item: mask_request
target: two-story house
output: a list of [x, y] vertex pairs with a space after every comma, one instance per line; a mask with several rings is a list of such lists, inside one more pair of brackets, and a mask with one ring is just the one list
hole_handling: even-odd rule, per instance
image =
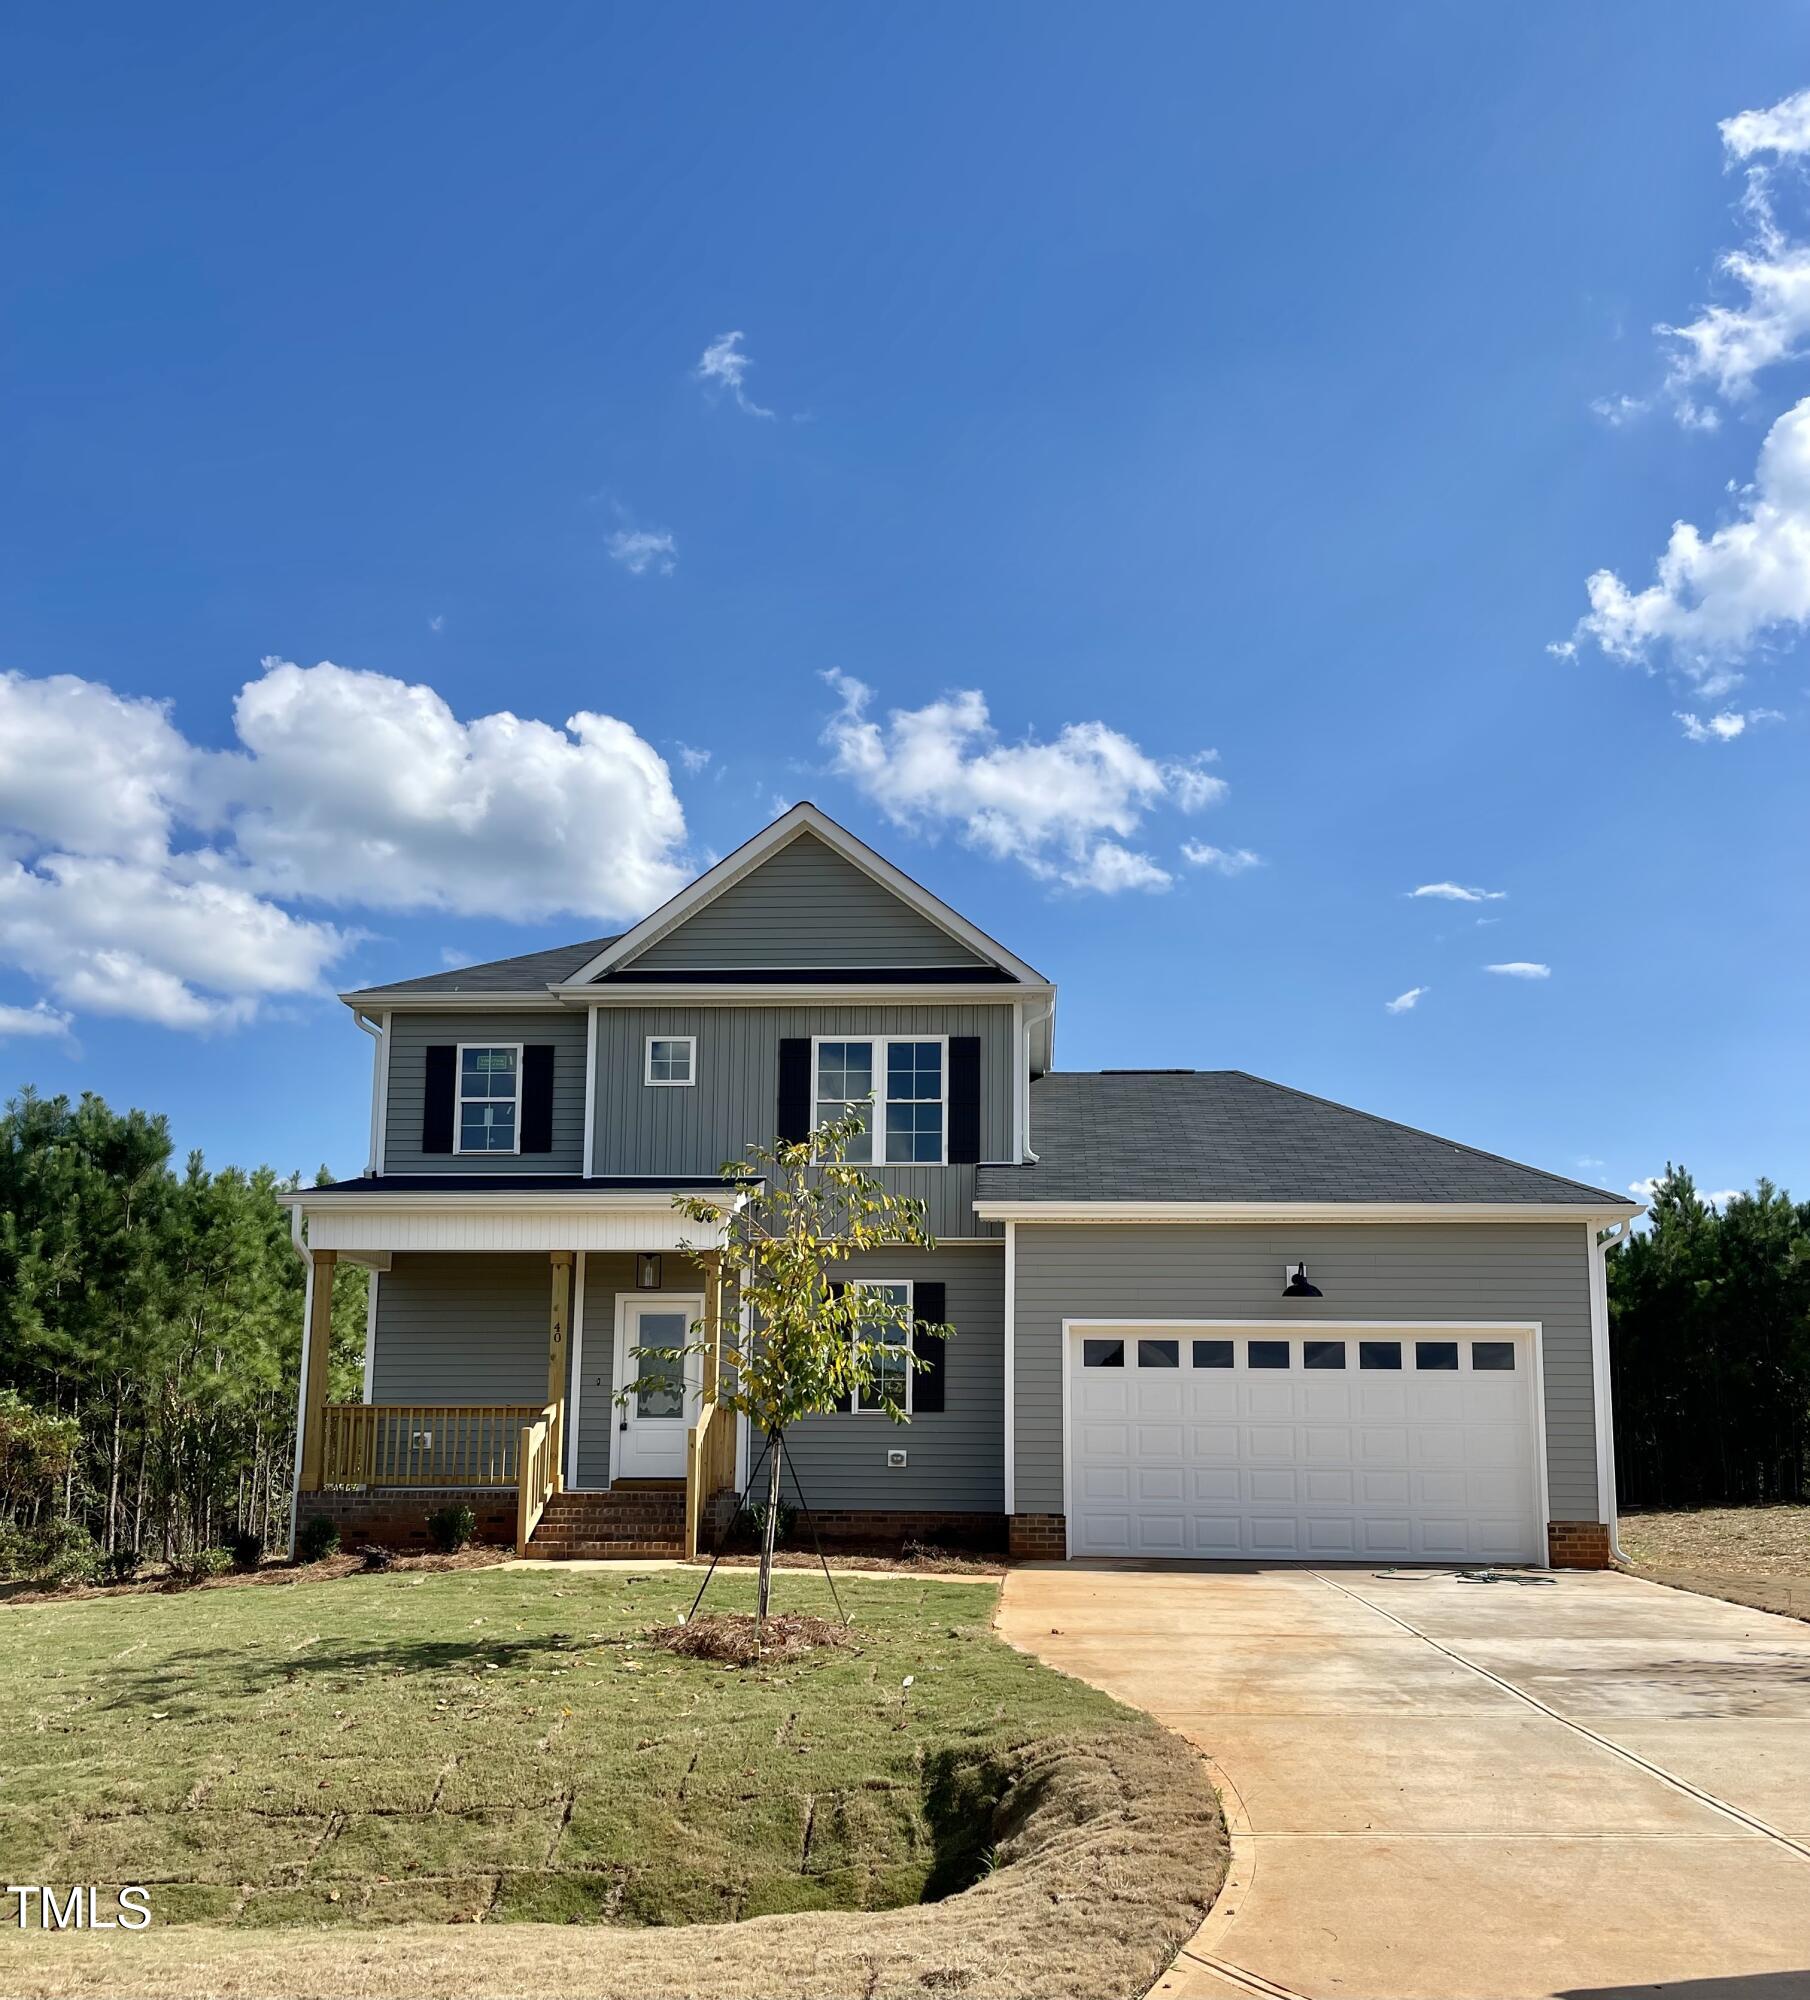
[[[1614, 1523], [1603, 1242], [1639, 1212], [1625, 1199], [1233, 1071], [1056, 1071], [1052, 982], [809, 804], [799, 804], [627, 933], [344, 995], [374, 1045], [370, 1166], [360, 1178], [287, 1196], [310, 1276], [297, 1463], [298, 1519], [325, 1512], [352, 1538], [405, 1539], [450, 1495], [472, 1499], [487, 1535], [552, 1551], [679, 1548], [748, 1474], [749, 1440], [715, 1409], [713, 1353], [618, 1401], [637, 1348], [667, 1345], [736, 1306], [717, 1231], [675, 1213], [677, 1192], [741, 1199], [722, 1164], [854, 1102], [867, 1102], [873, 1170], [927, 1205], [935, 1250], [864, 1255], [849, 1276], [901, 1288], [918, 1319], [955, 1328], [930, 1370], [909, 1375], [910, 1425], [860, 1407], [806, 1419], [788, 1440], [800, 1487], [828, 1535], [989, 1542], [1023, 1555], [1602, 1563]], [[326, 1401], [327, 1275], [338, 1258], [372, 1271], [363, 1403]]]

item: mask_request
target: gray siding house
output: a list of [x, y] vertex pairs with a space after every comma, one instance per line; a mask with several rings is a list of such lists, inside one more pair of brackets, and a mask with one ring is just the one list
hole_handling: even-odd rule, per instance
[[[802, 1134], [826, 1107], [869, 1097], [874, 1171], [926, 1204], [936, 1249], [851, 1259], [851, 1279], [909, 1287], [915, 1317], [956, 1329], [935, 1379], [917, 1375], [907, 1427], [874, 1410], [814, 1416], [789, 1438], [796, 1483], [827, 1539], [965, 1541], [1045, 1557], [1602, 1564], [1611, 1557], [1614, 1515], [1603, 1252], [1639, 1211], [1625, 1199], [1233, 1071], [1056, 1071], [1054, 985], [812, 806], [798, 805], [626, 934], [344, 995], [373, 1044], [371, 1151], [363, 1176], [287, 1196], [310, 1277], [297, 1462], [298, 1518], [325, 1512], [352, 1534], [408, 1540], [448, 1495], [471, 1498], [489, 1535], [552, 1552], [693, 1548], [749, 1471], [749, 1441], [714, 1403], [714, 1353], [619, 1402], [633, 1348], [666, 1345], [737, 1310], [720, 1227], [683, 1220], [674, 1196], [703, 1195], [725, 1213], [742, 1192], [721, 1170], [750, 1146]], [[372, 1271], [363, 1401], [326, 1399], [327, 1276], [340, 1258]]]

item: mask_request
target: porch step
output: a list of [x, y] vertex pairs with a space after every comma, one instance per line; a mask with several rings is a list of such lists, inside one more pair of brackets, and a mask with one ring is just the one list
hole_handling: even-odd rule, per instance
[[607, 1492], [564, 1492], [551, 1496], [529, 1545], [529, 1553], [547, 1558], [588, 1559], [679, 1555], [683, 1550], [685, 1492], [683, 1481], [648, 1482], [619, 1485]]

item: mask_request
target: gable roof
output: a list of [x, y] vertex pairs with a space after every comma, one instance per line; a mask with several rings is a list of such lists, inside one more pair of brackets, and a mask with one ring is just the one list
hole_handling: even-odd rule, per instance
[[982, 1165], [978, 1174], [977, 1203], [1390, 1203], [1575, 1207], [1579, 1215], [1636, 1212], [1637, 1206], [1623, 1197], [1237, 1071], [1106, 1071], [1093, 1073], [1053, 1072], [1031, 1084], [1030, 1141], [1040, 1158], [1035, 1165]]
[[532, 992], [564, 980], [614, 940], [599, 938], [545, 949], [346, 993], [340, 997], [352, 1005], [377, 996], [411, 993], [459, 995]]
[[[797, 804], [620, 937], [610, 941], [566, 980], [573, 985], [595, 983], [624, 971], [794, 842], [809, 836], [951, 941], [951, 964], [969, 967], [978, 961], [1022, 982], [1041, 987], [1047, 984], [1042, 975], [991, 938], [807, 800]], [[851, 971], [862, 970], [858, 957]]]

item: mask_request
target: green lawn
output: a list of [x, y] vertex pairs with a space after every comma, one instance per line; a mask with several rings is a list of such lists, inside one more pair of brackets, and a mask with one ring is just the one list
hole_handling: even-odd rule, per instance
[[[920, 1578], [838, 1579], [860, 1635], [858, 1647], [752, 1673], [674, 1659], [638, 1636], [682, 1611], [696, 1578], [676, 1571], [592, 1574], [501, 1568], [0, 1608], [0, 1882], [152, 1884], [155, 1920], [257, 1926], [468, 1918], [673, 1924], [809, 1909], [878, 1909], [951, 1893], [986, 1871], [989, 1813], [1011, 1753], [1052, 1735], [1132, 1724], [1113, 1702], [1014, 1653], [989, 1635], [995, 1585]], [[794, 1571], [776, 1586], [780, 1607], [829, 1613], [827, 1586]], [[713, 1608], [748, 1608], [753, 1579], [739, 1573], [712, 1584]]]

